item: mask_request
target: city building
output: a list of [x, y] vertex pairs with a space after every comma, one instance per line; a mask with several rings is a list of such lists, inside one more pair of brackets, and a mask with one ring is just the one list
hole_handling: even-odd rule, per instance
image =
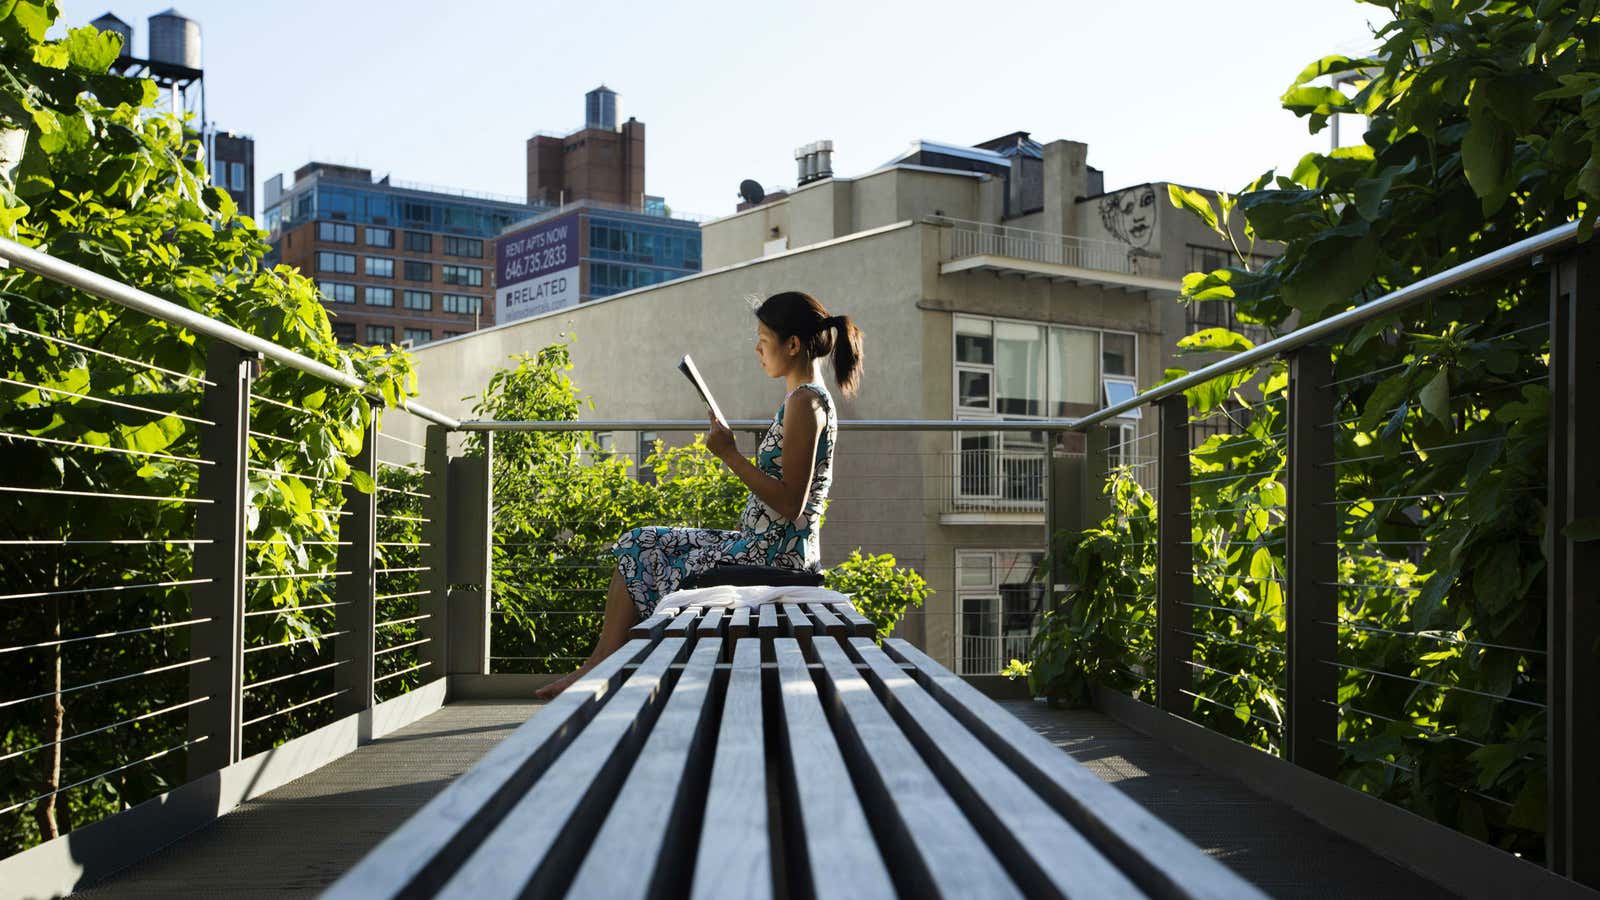
[[504, 228], [540, 210], [516, 200], [402, 183], [385, 176], [377, 179], [369, 169], [312, 162], [295, 171], [293, 183], [286, 187], [280, 174], [266, 182], [263, 225], [268, 230], [275, 261], [294, 266], [315, 279], [332, 314], [335, 333], [342, 342], [384, 345], [409, 342], [414, 345], [463, 334], [493, 322], [493, 240]]
[[226, 190], [237, 205], [240, 214], [255, 217], [254, 176], [254, 138], [225, 131], [210, 130], [205, 136], [207, 148], [207, 163], [213, 184]]
[[536, 134], [527, 141], [527, 202], [531, 205], [558, 206], [585, 198], [641, 211], [662, 202], [645, 194], [645, 124], [631, 117], [619, 127], [617, 123], [617, 93], [602, 85], [586, 94], [584, 127], [566, 135]]
[[[817, 177], [830, 167], [802, 159], [798, 187], [702, 225], [704, 272], [523, 319], [424, 348], [416, 356], [422, 391], [452, 413], [468, 411], [452, 398], [475, 395], [508, 358], [574, 334], [572, 378], [594, 402], [594, 419], [701, 419], [704, 406], [673, 369], [682, 353], [692, 353], [730, 418], [769, 420], [781, 396], [752, 361], [750, 297], [799, 288], [858, 323], [866, 335], [866, 380], [858, 398], [838, 400], [841, 419], [1035, 421], [1085, 414], [1157, 383], [1173, 360], [1174, 344], [1195, 325], [1176, 298], [1184, 273], [1232, 251], [1203, 222], [1170, 206], [1164, 182], [1106, 190], [1082, 143], [1061, 140], [1038, 144], [1021, 132], [974, 146], [918, 140], [905, 154], [863, 175]], [[993, 672], [1024, 651], [1051, 592], [1035, 573], [1047, 543], [1046, 491], [1058, 500], [1051, 509], [1091, 509], [1081, 493], [1089, 451], [1105, 452], [1107, 464], [1137, 464], [1154, 454], [1152, 418], [1134, 414], [1085, 435], [1058, 434], [1051, 449], [1043, 432], [843, 432], [822, 540], [824, 565], [834, 565], [854, 548], [888, 553], [921, 572], [935, 592], [924, 607], [904, 618], [897, 632], [963, 673]], [[685, 443], [691, 435], [645, 431], [600, 435], [601, 444], [629, 454], [646, 452], [654, 439]]]
[[498, 322], [508, 322], [622, 292], [655, 285], [701, 271], [701, 236], [698, 222], [666, 215], [664, 206], [647, 213], [595, 200], [580, 200], [511, 227], [496, 241], [496, 317]]

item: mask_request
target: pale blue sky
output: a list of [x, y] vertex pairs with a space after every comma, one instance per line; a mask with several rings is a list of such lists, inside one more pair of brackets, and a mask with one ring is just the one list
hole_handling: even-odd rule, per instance
[[[834, 140], [836, 173], [862, 174], [898, 154], [916, 137], [970, 144], [1020, 129], [1043, 141], [1066, 137], [1088, 143], [1090, 164], [1105, 170], [1107, 188], [1157, 179], [1232, 190], [1270, 166], [1290, 167], [1305, 152], [1328, 145], [1278, 105], [1278, 97], [1303, 65], [1327, 53], [1364, 51], [1381, 10], [1349, 0], [1119, 0], [1014, 0], [1002, 3], [905, 2], [667, 3], [357, 0], [183, 0], [178, 10], [202, 23], [209, 115], [220, 127], [250, 134], [257, 141], [257, 184], [313, 159], [366, 166], [398, 179], [519, 196], [525, 193], [525, 141], [534, 131], [564, 132], [581, 125], [583, 92], [602, 82], [620, 92], [620, 117], [635, 116], [647, 124], [647, 187], [678, 210], [719, 215], [733, 211], [739, 180], [752, 176], [770, 189], [794, 183], [794, 147], [823, 137]], [[63, 0], [68, 24], [84, 24], [108, 9], [136, 26], [135, 52], [144, 55], [148, 16], [175, 0]]]

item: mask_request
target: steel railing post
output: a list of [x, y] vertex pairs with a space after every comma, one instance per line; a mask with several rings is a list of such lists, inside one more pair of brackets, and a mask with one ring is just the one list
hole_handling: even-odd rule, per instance
[[1187, 398], [1181, 394], [1162, 399], [1158, 406], [1156, 523], [1157, 527], [1156, 618], [1156, 702], [1160, 709], [1186, 717], [1190, 716], [1194, 703], [1185, 693], [1192, 685], [1192, 640], [1187, 633], [1192, 631], [1192, 570], [1190, 498], [1189, 418]]
[[242, 740], [243, 629], [245, 600], [246, 496], [250, 388], [256, 355], [216, 339], [207, 347], [207, 385], [201, 399], [201, 417], [212, 423], [200, 427], [199, 456], [211, 464], [200, 467], [197, 489], [201, 503], [196, 516], [197, 545], [193, 560], [196, 583], [191, 590], [192, 618], [199, 620], [191, 630], [191, 658], [201, 661], [189, 669], [189, 699], [209, 698], [189, 708], [188, 740], [201, 741], [186, 752], [189, 780], [226, 767], [240, 759]]
[[1600, 888], [1600, 782], [1585, 770], [1600, 749], [1600, 657], [1594, 648], [1600, 639], [1600, 553], [1566, 531], [1576, 521], [1600, 516], [1600, 420], [1594, 413], [1600, 402], [1600, 315], [1593, 303], [1600, 284], [1600, 256], [1591, 245], [1557, 263], [1551, 283], [1549, 384], [1551, 389], [1548, 481], [1547, 564], [1548, 735], [1549, 749], [1547, 860], [1550, 868], [1569, 879]]
[[377, 449], [380, 410], [374, 406], [360, 452], [350, 461], [352, 483], [343, 487], [343, 515], [339, 520], [339, 546], [336, 569], [344, 574], [335, 577], [336, 620], [335, 657], [342, 663], [336, 668], [335, 687], [343, 692], [335, 700], [336, 710], [341, 717], [362, 712], [372, 708], [375, 671], [377, 489], [362, 493], [353, 483], [355, 473], [363, 473], [376, 485], [378, 476]]
[[421, 537], [423, 555], [421, 588], [427, 592], [420, 599], [418, 613], [428, 616], [419, 624], [419, 637], [428, 641], [420, 647], [419, 658], [431, 670], [423, 674], [424, 681], [446, 676], [449, 664], [449, 558], [451, 538], [449, 484], [448, 429], [438, 425], [429, 425], [425, 438], [423, 502]]
[[1325, 346], [1313, 345], [1294, 351], [1289, 359], [1286, 474], [1287, 510], [1285, 603], [1286, 625], [1286, 756], [1290, 762], [1331, 778], [1337, 773], [1338, 749], [1337, 671], [1330, 663], [1336, 660], [1338, 603], [1337, 582], [1338, 520], [1335, 506], [1334, 419], [1333, 369], [1330, 350]]
[[464, 585], [451, 591], [449, 597], [449, 672], [453, 674], [490, 674], [492, 587], [493, 503], [492, 487], [494, 446], [493, 434], [483, 434], [483, 456], [458, 457], [449, 461], [447, 530], [447, 584]]

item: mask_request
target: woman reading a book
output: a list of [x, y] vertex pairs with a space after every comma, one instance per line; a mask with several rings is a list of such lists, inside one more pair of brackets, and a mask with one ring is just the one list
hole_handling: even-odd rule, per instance
[[754, 464], [738, 452], [733, 434], [711, 415], [706, 444], [750, 489], [737, 531], [653, 526], [634, 528], [620, 536], [612, 550], [617, 562], [608, 591], [603, 627], [595, 650], [580, 668], [537, 692], [543, 700], [555, 696], [625, 642], [629, 627], [652, 613], [663, 596], [676, 591], [684, 578], [723, 564], [752, 565], [816, 572], [821, 566], [817, 524], [831, 485], [837, 418], [834, 401], [822, 381], [823, 360], [831, 358], [837, 386], [846, 397], [857, 393], [862, 369], [863, 337], [848, 316], [832, 316], [816, 299], [800, 291], [774, 294], [756, 308], [756, 358], [767, 376], [784, 381], [785, 397], [759, 443]]

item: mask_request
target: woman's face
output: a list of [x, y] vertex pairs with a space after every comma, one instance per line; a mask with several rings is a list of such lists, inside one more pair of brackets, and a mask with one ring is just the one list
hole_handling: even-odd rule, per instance
[[784, 344], [773, 331], [763, 323], [757, 323], [755, 351], [764, 372], [770, 377], [784, 377], [788, 368], [789, 356]]

